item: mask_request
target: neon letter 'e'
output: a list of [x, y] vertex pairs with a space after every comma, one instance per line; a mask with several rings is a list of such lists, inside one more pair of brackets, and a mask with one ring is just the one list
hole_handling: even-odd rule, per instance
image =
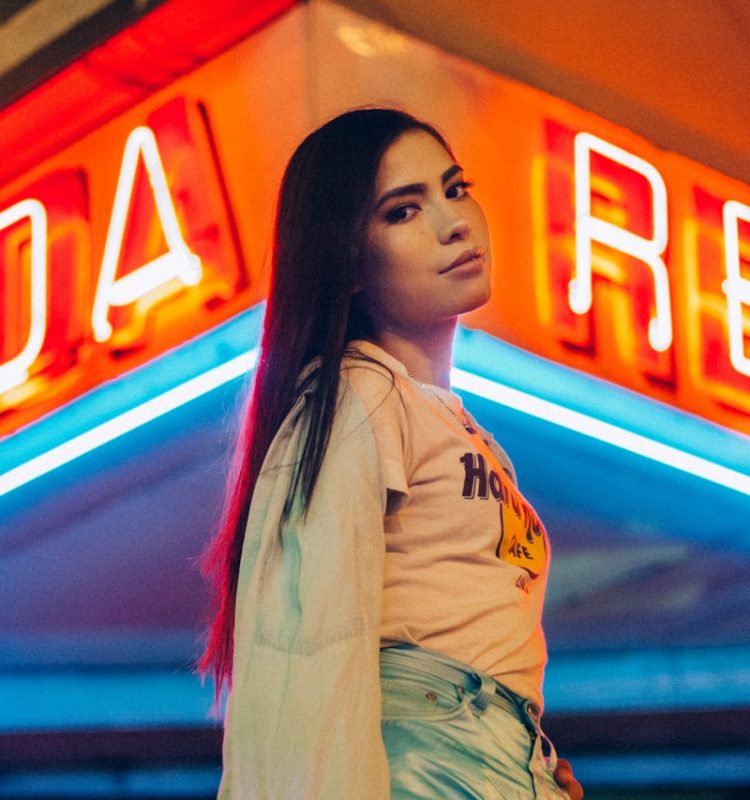
[[743, 307], [750, 307], [750, 280], [742, 276], [740, 263], [738, 223], [740, 219], [750, 224], [750, 207], [736, 201], [729, 201], [724, 204], [723, 211], [726, 277], [722, 284], [722, 288], [727, 298], [730, 361], [735, 369], [742, 374], [750, 376], [750, 358], [745, 354], [744, 341]]

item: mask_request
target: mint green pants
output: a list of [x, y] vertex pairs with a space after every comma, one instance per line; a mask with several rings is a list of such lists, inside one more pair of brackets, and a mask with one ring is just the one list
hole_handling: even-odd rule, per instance
[[381, 650], [382, 732], [390, 769], [392, 800], [569, 800], [567, 793], [556, 785], [553, 776], [557, 758], [553, 747], [541, 731], [534, 707], [487, 676], [458, 661], [424, 649], [402, 646]]

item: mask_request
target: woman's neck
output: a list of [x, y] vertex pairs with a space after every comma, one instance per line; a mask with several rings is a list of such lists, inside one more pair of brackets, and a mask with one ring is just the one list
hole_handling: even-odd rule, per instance
[[450, 372], [452, 364], [452, 350], [455, 321], [439, 330], [433, 329], [425, 333], [410, 332], [406, 334], [389, 330], [379, 330], [375, 343], [395, 358], [403, 363], [411, 377], [420, 382], [436, 385], [450, 390]]

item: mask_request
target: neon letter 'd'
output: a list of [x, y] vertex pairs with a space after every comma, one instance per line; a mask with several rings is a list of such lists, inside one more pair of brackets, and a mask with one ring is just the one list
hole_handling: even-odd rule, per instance
[[[202, 270], [200, 259], [190, 249], [182, 236], [153, 131], [142, 125], [131, 132], [126, 144], [110, 222], [92, 315], [92, 325], [95, 338], [99, 341], [106, 341], [112, 334], [112, 328], [108, 320], [109, 307], [130, 304], [154, 289], [175, 278], [188, 285], [195, 285], [200, 281]], [[120, 259], [127, 220], [133, 194], [139, 157], [143, 160], [168, 249], [166, 253], [120, 278], [116, 278], [116, 271]]]
[[[575, 139], [576, 271], [569, 285], [569, 305], [576, 314], [588, 313], [592, 304], [592, 242], [598, 242], [642, 261], [650, 267], [654, 277], [655, 313], [649, 322], [648, 339], [652, 348], [658, 352], [668, 350], [673, 339], [667, 268], [662, 257], [667, 244], [667, 211], [666, 188], [660, 173], [648, 162], [589, 133], [579, 133]], [[653, 204], [653, 238], [646, 239], [607, 221], [593, 216], [591, 212], [591, 152], [596, 152], [646, 178], [652, 190]]]
[[[44, 341], [47, 324], [47, 213], [42, 203], [34, 199], [27, 199], [19, 202], [0, 213], [0, 231], [4, 230], [26, 218], [30, 221], [31, 230], [30, 243], [30, 318], [29, 332], [25, 345], [19, 353], [4, 364], [0, 364], [0, 392], [23, 384], [28, 376], [28, 370], [40, 353]], [[17, 267], [22, 268], [21, 258], [19, 253]]]
[[750, 358], [745, 354], [744, 341], [743, 306], [750, 307], [750, 280], [742, 276], [741, 269], [739, 238], [739, 219], [750, 224], [750, 207], [736, 201], [728, 201], [723, 208], [726, 278], [722, 284], [722, 288], [727, 298], [730, 360], [734, 368], [742, 374], [750, 376]]

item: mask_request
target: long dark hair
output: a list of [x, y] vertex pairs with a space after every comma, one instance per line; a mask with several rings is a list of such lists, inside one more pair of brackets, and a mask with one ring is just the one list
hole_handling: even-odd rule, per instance
[[272, 281], [264, 322], [259, 362], [237, 449], [235, 474], [228, 492], [222, 526], [204, 556], [204, 571], [214, 587], [214, 616], [198, 668], [202, 674], [213, 674], [218, 692], [231, 677], [235, 604], [240, 559], [252, 495], [269, 445], [298, 395], [297, 381], [303, 366], [316, 357], [321, 361], [308, 405], [309, 425], [300, 462], [296, 468], [292, 489], [300, 492], [304, 508], [308, 508], [332, 428], [342, 356], [348, 343], [357, 338], [372, 339], [375, 333], [360, 296], [355, 290], [366, 251], [366, 230], [379, 165], [386, 150], [401, 134], [420, 129], [435, 137], [450, 153], [447, 143], [436, 129], [404, 112], [395, 109], [365, 108], [343, 113], [309, 135], [295, 151], [284, 174], [278, 202], [273, 246]]

